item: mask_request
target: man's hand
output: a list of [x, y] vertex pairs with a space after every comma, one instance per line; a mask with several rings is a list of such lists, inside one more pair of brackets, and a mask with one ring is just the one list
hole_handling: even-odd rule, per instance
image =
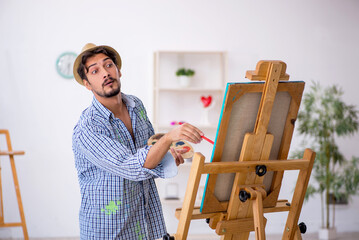
[[179, 166], [179, 165], [184, 163], [184, 158], [183, 160], [182, 154], [187, 152], [187, 150], [185, 149], [177, 149], [177, 150], [172, 147], [170, 149], [171, 153], [175, 160], [177, 166]]
[[196, 144], [201, 142], [202, 140], [203, 132], [201, 131], [197, 128], [190, 124], [186, 123], [184, 123], [184, 124], [177, 127], [172, 130], [163, 136], [166, 137], [169, 142], [174, 142], [182, 140], [185, 140]]
[[[200, 143], [202, 140], [203, 132], [197, 128], [190, 124], [186, 123], [177, 127], [172, 130], [161, 137], [151, 148], [147, 155], [144, 165], [145, 168], [152, 169], [156, 167], [170, 148], [173, 142], [179, 141], [181, 140], [185, 140], [192, 143]], [[175, 150], [171, 148], [171, 152], [176, 162], [177, 166], [185, 161], [184, 160], [180, 153], [185, 153], [186, 151], [185, 149], [181, 150]]]

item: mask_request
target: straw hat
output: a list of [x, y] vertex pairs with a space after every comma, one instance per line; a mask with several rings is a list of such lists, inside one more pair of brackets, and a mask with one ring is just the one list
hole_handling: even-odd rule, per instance
[[73, 74], [76, 81], [82, 85], [84, 85], [82, 79], [78, 73], [77, 70], [81, 62], [83, 56], [85, 52], [97, 49], [97, 48], [102, 47], [114, 53], [117, 61], [117, 66], [120, 71], [122, 63], [121, 58], [117, 51], [111, 47], [103, 45], [97, 46], [95, 44], [91, 43], [87, 43], [82, 49], [80, 54], [77, 57], [74, 62], [73, 69]]

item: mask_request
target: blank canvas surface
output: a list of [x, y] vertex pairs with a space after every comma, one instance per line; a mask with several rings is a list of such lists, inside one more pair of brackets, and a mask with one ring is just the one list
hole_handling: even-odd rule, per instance
[[[240, 156], [243, 141], [245, 134], [253, 132], [261, 99], [262, 93], [256, 93], [247, 93], [245, 94], [233, 104], [232, 110], [230, 118], [221, 161], [222, 162], [238, 161]], [[270, 159], [278, 159], [278, 154], [281, 142], [283, 132], [291, 100], [291, 95], [287, 92], [278, 92], [275, 99], [269, 124], [268, 128], [268, 132], [275, 136], [269, 160]], [[231, 174], [218, 174], [214, 194], [219, 201], [229, 201], [235, 174]], [[264, 181], [267, 193], [269, 191], [272, 180], [273, 174], [272, 172], [268, 172], [265, 176]]]

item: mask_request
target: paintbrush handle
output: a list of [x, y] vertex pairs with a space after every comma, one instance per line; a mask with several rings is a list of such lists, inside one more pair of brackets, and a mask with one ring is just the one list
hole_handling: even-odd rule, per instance
[[201, 136], [203, 139], [214, 145], [214, 141], [211, 140], [204, 136]]

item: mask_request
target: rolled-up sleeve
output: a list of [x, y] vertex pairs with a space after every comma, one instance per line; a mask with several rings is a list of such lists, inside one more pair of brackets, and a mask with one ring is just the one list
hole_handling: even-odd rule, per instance
[[156, 177], [164, 178], [165, 177], [163, 165], [159, 164], [155, 169], [148, 169], [143, 167], [148, 152], [151, 146], [146, 146], [137, 150], [138, 151], [134, 154], [121, 143], [103, 134], [92, 130], [94, 129], [87, 129], [79, 132], [77, 136], [73, 139], [76, 150], [95, 166], [109, 173], [134, 181], [141, 181]]

